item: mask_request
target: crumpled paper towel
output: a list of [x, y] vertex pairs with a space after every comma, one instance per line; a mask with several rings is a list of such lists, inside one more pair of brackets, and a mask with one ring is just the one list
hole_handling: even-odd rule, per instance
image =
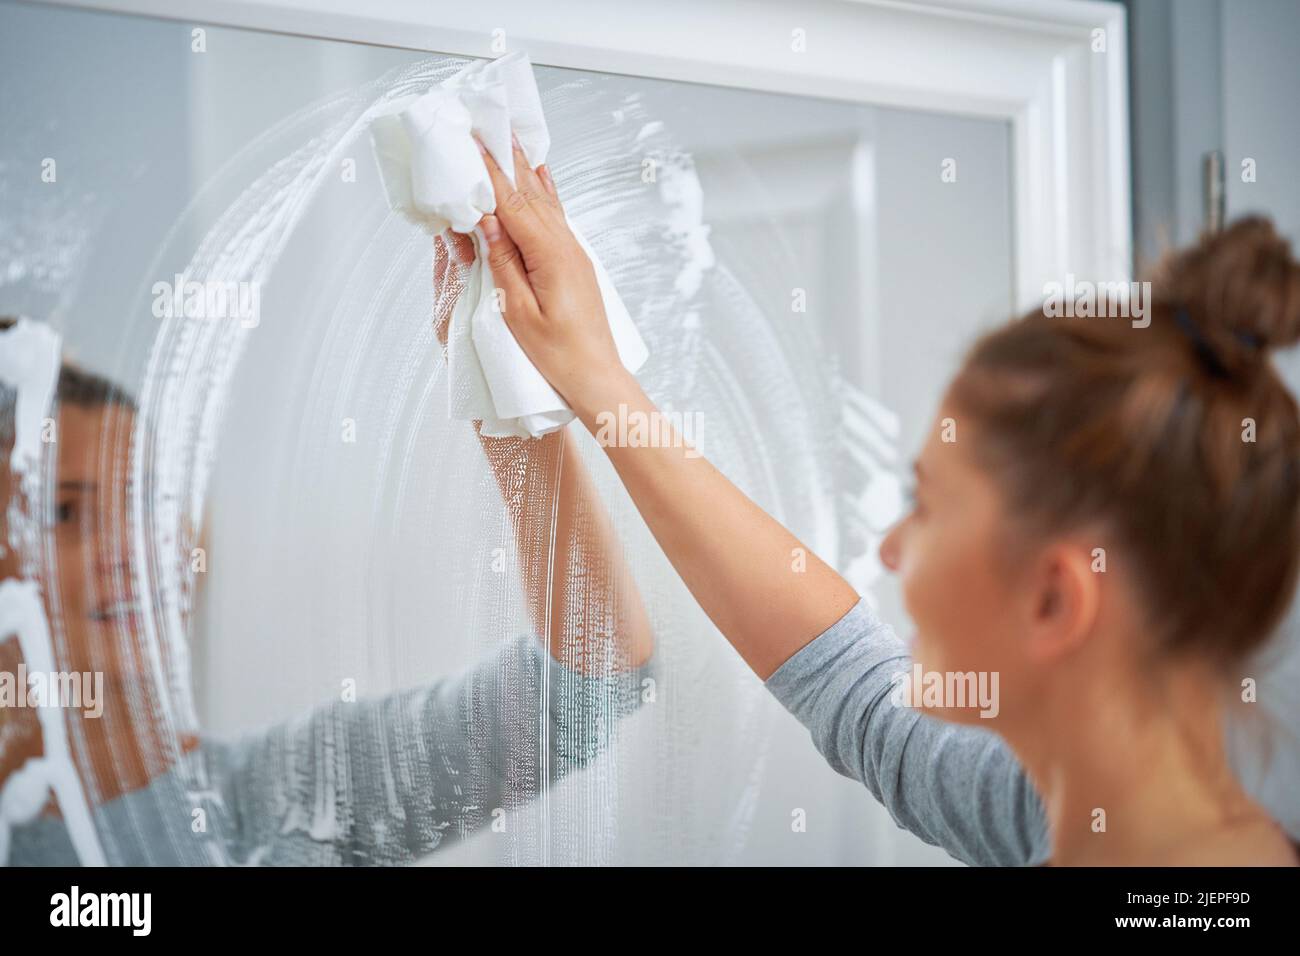
[[[450, 417], [482, 421], [482, 435], [537, 437], [565, 426], [575, 415], [535, 367], [514, 338], [498, 308], [491, 271], [486, 263], [487, 243], [477, 226], [482, 216], [495, 210], [495, 198], [488, 174], [472, 134], [476, 134], [510, 180], [514, 181], [512, 130], [533, 169], [545, 162], [551, 142], [530, 60], [520, 51], [489, 61], [476, 61], [429, 91], [395, 100], [371, 122], [371, 138], [390, 205], [435, 234], [449, 230], [472, 235], [476, 257], [451, 317], [448, 338]], [[570, 228], [592, 262], [620, 359], [628, 370], [637, 372], [649, 353], [608, 275], [582, 234], [570, 223]]]

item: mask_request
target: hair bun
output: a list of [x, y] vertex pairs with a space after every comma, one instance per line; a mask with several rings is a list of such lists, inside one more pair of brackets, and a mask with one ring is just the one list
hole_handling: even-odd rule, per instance
[[1257, 359], [1266, 349], [1289, 346], [1300, 339], [1300, 267], [1286, 239], [1278, 234], [1270, 219], [1255, 216], [1238, 219], [1221, 232], [1203, 235], [1198, 243], [1169, 257], [1156, 272], [1158, 295], [1174, 308], [1182, 307], [1230, 368], [1236, 369]]

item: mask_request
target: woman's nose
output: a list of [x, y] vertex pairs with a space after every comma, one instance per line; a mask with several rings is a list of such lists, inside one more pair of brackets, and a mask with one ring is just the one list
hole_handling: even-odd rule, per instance
[[901, 522], [892, 527], [881, 542], [879, 552], [881, 563], [892, 572], [898, 572], [900, 546], [899, 542]]

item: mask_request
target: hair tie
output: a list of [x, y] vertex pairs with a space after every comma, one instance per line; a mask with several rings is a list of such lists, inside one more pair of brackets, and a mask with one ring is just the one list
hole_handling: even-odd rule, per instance
[[1185, 307], [1179, 307], [1176, 313], [1175, 318], [1178, 327], [1193, 345], [1198, 357], [1207, 370], [1217, 378], [1228, 378], [1228, 372], [1218, 354], [1191, 318]]
[[[1204, 336], [1185, 307], [1181, 306], [1176, 310], [1175, 319], [1178, 327], [1193, 345], [1198, 357], [1206, 369], [1214, 376], [1220, 378], [1230, 378], [1230, 373], [1218, 352]], [[1234, 335], [1242, 345], [1253, 350], [1261, 349], [1262, 341], [1256, 336], [1246, 332], [1234, 331]]]

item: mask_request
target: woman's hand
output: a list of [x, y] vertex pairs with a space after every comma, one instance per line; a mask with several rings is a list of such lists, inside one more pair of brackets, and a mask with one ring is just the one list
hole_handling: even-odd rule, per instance
[[504, 319], [527, 356], [567, 403], [581, 415], [592, 404], [604, 384], [624, 372], [609, 326], [593, 266], [569, 227], [551, 177], [544, 167], [532, 170], [517, 142], [514, 149], [515, 183], [513, 187], [487, 150], [482, 151], [496, 194], [496, 214], [485, 216], [480, 224], [489, 245], [488, 263], [497, 287], [504, 292]]
[[[859, 599], [852, 587], [696, 453], [677, 440], [667, 424], [668, 441], [634, 445], [598, 438], [652, 533], [700, 605], [761, 678], [766, 679], [785, 660], [844, 615]], [[601, 415], [621, 406], [647, 421], [663, 421], [661, 414], [619, 360], [592, 265], [569, 228], [549, 176], [533, 172], [516, 143], [514, 158], [516, 183], [513, 187], [485, 150], [483, 155], [496, 192], [497, 211], [480, 222], [490, 248], [489, 261], [497, 286], [505, 291], [504, 318], [523, 350], [594, 435]]]
[[[10, 776], [19, 770], [29, 760], [39, 757], [43, 754], [42, 732], [38, 712], [35, 708], [24, 706], [13, 706], [0, 704], [0, 791], [4, 788]], [[0, 641], [0, 673], [17, 675], [22, 656], [16, 636]]]
[[[653, 635], [639, 592], [625, 561], [612, 523], [566, 428], [537, 439], [488, 437], [482, 434], [480, 421], [472, 423], [498, 485], [515, 532], [528, 611], [536, 634], [549, 642], [549, 650], [556, 659], [579, 667], [596, 674], [610, 661], [617, 669], [642, 666], [653, 652]], [[434, 238], [434, 331], [446, 352], [450, 319], [476, 253], [469, 236], [448, 231]]]
[[467, 268], [473, 262], [475, 255], [473, 244], [468, 235], [448, 231], [435, 237], [434, 242], [434, 316], [435, 332], [445, 351], [448, 341], [450, 317], [463, 288]]

